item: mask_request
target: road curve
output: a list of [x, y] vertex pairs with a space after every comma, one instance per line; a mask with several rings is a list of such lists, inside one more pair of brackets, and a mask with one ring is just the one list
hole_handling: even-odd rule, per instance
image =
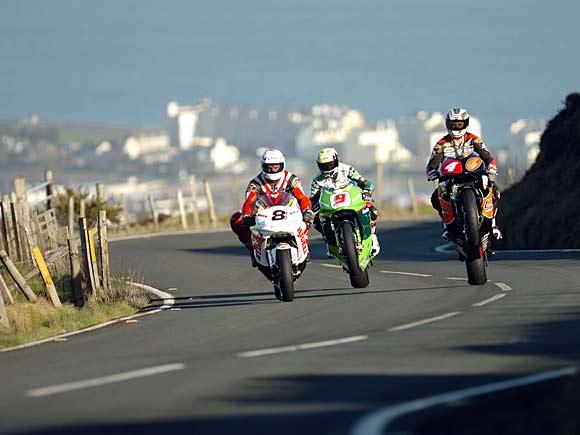
[[249, 258], [231, 233], [177, 235], [114, 242], [110, 250], [116, 270], [144, 277], [146, 283], [176, 295], [173, 308], [155, 315], [21, 351], [0, 354], [0, 433], [83, 433], [284, 434], [348, 434], [363, 417], [379, 409], [433, 395], [572, 365], [580, 355], [580, 336], [574, 333], [580, 322], [580, 253], [498, 253], [490, 264], [487, 284], [476, 288], [466, 284], [464, 266], [451, 254], [441, 254], [432, 249], [439, 244], [439, 225], [432, 223], [384, 223], [379, 234], [383, 251], [370, 273], [371, 286], [360, 290], [350, 289], [347, 275], [324, 257], [321, 241], [312, 241], [313, 260], [298, 283], [295, 302], [283, 303], [275, 301], [271, 287], [250, 265]]

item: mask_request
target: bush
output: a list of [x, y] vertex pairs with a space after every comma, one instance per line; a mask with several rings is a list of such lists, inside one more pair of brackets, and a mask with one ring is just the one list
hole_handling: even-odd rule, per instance
[[99, 210], [106, 210], [107, 214], [107, 219], [114, 224], [119, 224], [121, 219], [122, 207], [109, 201], [105, 201], [103, 204], [99, 204], [95, 195], [90, 195], [88, 191], [81, 188], [77, 189], [67, 186], [64, 193], [57, 195], [55, 208], [59, 223], [62, 226], [68, 225], [68, 208], [69, 198], [74, 197], [75, 213], [79, 217], [81, 200], [85, 200], [85, 216], [89, 227], [95, 225], [98, 215]]

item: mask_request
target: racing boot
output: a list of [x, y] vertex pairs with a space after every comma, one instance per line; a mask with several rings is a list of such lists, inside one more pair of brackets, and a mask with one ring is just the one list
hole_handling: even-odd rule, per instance
[[492, 234], [495, 239], [498, 240], [502, 239], [502, 234], [498, 227], [497, 226], [495, 216], [492, 221]]
[[380, 245], [378, 239], [376, 235], [376, 221], [375, 221], [374, 225], [371, 226], [371, 233], [372, 247], [371, 254], [373, 257], [377, 255], [380, 251]]

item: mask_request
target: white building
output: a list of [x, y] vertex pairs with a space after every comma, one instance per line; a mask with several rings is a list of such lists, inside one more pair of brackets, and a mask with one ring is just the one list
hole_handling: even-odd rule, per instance
[[170, 146], [170, 136], [162, 132], [153, 134], [147, 134], [131, 136], [126, 139], [123, 145], [123, 151], [131, 160], [142, 159], [148, 164], [160, 163], [165, 162], [169, 162], [178, 151]]
[[540, 150], [539, 145], [541, 137], [546, 127], [546, 121], [538, 119], [520, 119], [510, 124], [508, 135], [508, 149], [507, 164], [518, 169], [527, 169], [534, 163]]

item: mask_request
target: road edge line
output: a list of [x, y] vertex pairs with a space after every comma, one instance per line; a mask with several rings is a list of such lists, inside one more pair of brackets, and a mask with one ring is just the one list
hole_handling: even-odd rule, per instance
[[4, 353], [32, 347], [39, 345], [56, 341], [60, 339], [65, 338], [87, 332], [89, 332], [129, 320], [164, 311], [173, 306], [175, 302], [174, 296], [150, 286], [142, 284], [130, 282], [126, 283], [150, 292], [163, 299], [164, 301], [164, 305], [157, 309], [128, 316], [108, 321], [77, 330], [39, 340], [8, 348], [0, 349], [0, 353]]

